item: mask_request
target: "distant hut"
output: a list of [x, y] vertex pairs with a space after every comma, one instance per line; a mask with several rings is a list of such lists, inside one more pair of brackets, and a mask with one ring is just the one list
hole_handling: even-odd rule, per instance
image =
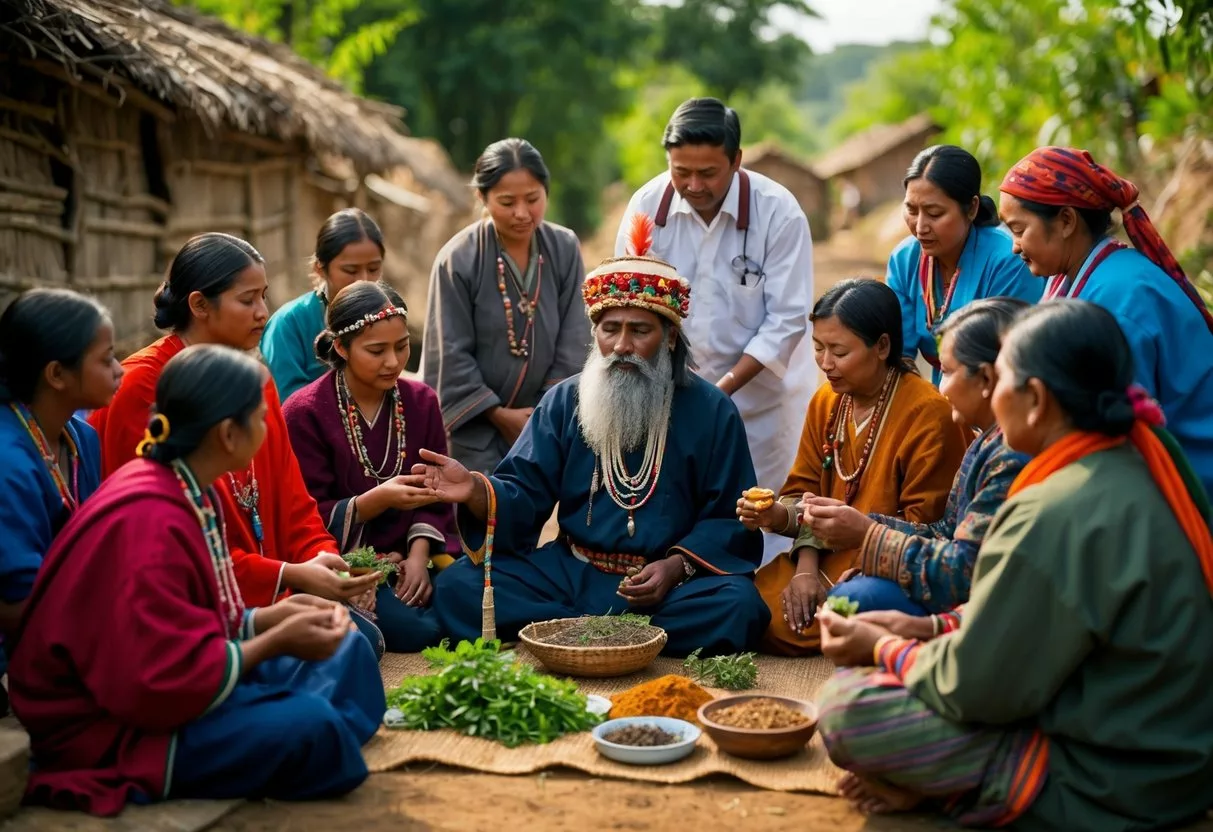
[[16, 292], [34, 285], [71, 287], [94, 294], [112, 309], [124, 353], [154, 338], [149, 298], [171, 256], [189, 236], [204, 231], [224, 231], [250, 239], [266, 258], [272, 301], [282, 302], [306, 288], [306, 259], [320, 221], [334, 209], [371, 200], [364, 183], [368, 174], [392, 175], [412, 162], [399, 108], [356, 97], [286, 47], [240, 33], [218, 22], [159, 0], [0, 0], [0, 307]]
[[823, 240], [828, 237], [830, 208], [827, 184], [808, 163], [796, 158], [775, 143], [765, 142], [743, 151], [743, 166], [765, 175], [786, 187], [795, 197], [809, 220], [813, 240]]
[[848, 183], [858, 190], [859, 199], [858, 212], [861, 215], [884, 203], [903, 198], [902, 183], [906, 170], [916, 154], [927, 146], [942, 129], [926, 114], [920, 114], [900, 124], [878, 126], [851, 137], [816, 161], [813, 169], [828, 182], [835, 193], [841, 193]]

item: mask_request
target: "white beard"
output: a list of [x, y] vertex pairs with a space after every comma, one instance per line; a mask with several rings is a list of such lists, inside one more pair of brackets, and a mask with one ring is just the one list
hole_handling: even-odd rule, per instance
[[[582, 435], [590, 449], [600, 458], [609, 459], [613, 453], [634, 451], [642, 447], [650, 437], [658, 437], [668, 430], [674, 390], [671, 351], [663, 347], [651, 362], [637, 356], [622, 357], [617, 355], [603, 356], [596, 346], [591, 346], [579, 380], [577, 413]], [[625, 363], [635, 368], [627, 371], [614, 366]]]

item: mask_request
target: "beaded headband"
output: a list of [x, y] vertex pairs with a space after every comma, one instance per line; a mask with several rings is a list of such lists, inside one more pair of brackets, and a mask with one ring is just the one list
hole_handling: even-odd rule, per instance
[[595, 323], [608, 308], [630, 307], [645, 309], [662, 316], [679, 326], [688, 315], [691, 289], [689, 283], [678, 275], [675, 267], [664, 261], [647, 255], [652, 245], [653, 220], [643, 213], [637, 213], [633, 217], [629, 233], [629, 256], [606, 259], [588, 275], [583, 285], [583, 295], [589, 316]]
[[392, 317], [407, 317], [407, 307], [389, 306], [376, 313], [366, 315], [355, 322], [333, 333], [334, 337], [341, 337], [358, 331], [365, 327]]

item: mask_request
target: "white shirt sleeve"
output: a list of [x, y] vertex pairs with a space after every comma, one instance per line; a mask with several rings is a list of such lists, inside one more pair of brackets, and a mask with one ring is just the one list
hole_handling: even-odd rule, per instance
[[758, 361], [776, 377], [783, 379], [792, 355], [806, 334], [808, 327], [808, 318], [814, 299], [811, 238], [807, 218], [797, 210], [770, 239], [764, 264], [764, 295], [766, 314], [762, 325], [743, 351]]

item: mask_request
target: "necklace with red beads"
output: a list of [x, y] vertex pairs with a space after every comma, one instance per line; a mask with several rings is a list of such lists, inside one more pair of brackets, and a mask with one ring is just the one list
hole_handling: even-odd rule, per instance
[[[386, 441], [383, 461], [377, 467], [372, 463], [364, 441], [361, 426], [362, 416], [348, 389], [344, 371], [335, 373], [338, 407], [349, 447], [359, 462], [366, 476], [381, 483], [399, 475], [402, 471], [407, 445], [406, 427], [402, 403], [398, 386], [393, 386], [390, 392], [392, 408], [392, 426]], [[397, 450], [392, 463], [393, 444]]]
[[62, 440], [66, 445], [71, 473], [70, 481], [65, 477], [45, 435], [32, 412], [23, 404], [15, 401], [10, 403], [11, 409], [30, 437], [48, 469], [64, 507], [70, 512], [78, 508], [80, 455], [74, 441], [66, 430], [62, 434]]
[[858, 493], [862, 475], [875, 448], [887, 417], [889, 404], [895, 392], [901, 374], [891, 367], [887, 373], [875, 406], [867, 421], [866, 438], [861, 455], [854, 471], [848, 472], [843, 469], [840, 452], [845, 442], [847, 427], [854, 418], [854, 397], [849, 393], [838, 396], [828, 420], [829, 430], [827, 443], [823, 445], [823, 473], [834, 471], [845, 484], [845, 502], [851, 503]]
[[[512, 269], [507, 269], [503, 254], [499, 253], [496, 258], [498, 288], [501, 295], [506, 322], [507, 336], [510, 352], [514, 357], [529, 358], [529, 338], [533, 327], [535, 308], [538, 299], [544, 260], [542, 253], [537, 256], [537, 269], [533, 285], [534, 293], [529, 297]], [[507, 286], [507, 271], [509, 272], [509, 279], [514, 285], [519, 295], [518, 310], [525, 322], [522, 339], [517, 338], [514, 324], [513, 303], [510, 298]], [[501, 244], [498, 239], [499, 249]]]

